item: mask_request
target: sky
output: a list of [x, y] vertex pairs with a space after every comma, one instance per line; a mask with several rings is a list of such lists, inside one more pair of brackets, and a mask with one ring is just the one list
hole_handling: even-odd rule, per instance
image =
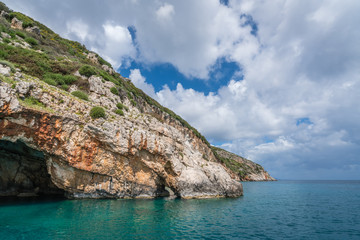
[[273, 0], [269, 1], [231, 0], [109, 0], [105, 1], [91, 0], [4, 0], [6, 4], [13, 10], [22, 12], [43, 23], [62, 36], [83, 43], [87, 48], [96, 52], [112, 63], [116, 70], [163, 105], [173, 110], [201, 132], [212, 144], [248, 158], [262, 165], [274, 177], [280, 179], [360, 179], [360, 27], [360, 1], [354, 0]]

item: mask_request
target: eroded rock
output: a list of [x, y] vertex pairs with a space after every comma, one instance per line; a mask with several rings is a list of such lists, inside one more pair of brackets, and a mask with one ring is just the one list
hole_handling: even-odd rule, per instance
[[90, 52], [89, 54], [88, 52], [87, 59], [88, 59], [93, 63], [95, 64], [99, 64], [98, 59], [96, 54], [92, 52]]
[[16, 29], [22, 30], [23, 29], [22, 24], [23, 26], [23, 22], [19, 20], [15, 17], [14, 17], [11, 22], [11, 28]]
[[4, 75], [5, 76], [9, 77], [11, 72], [11, 68], [8, 66], [0, 64], [0, 74]]
[[31, 33], [33, 33], [40, 36], [40, 28], [36, 26], [32, 26], [34, 27], [29, 27], [24, 30]]
[[[114, 114], [110, 108], [106, 111], [107, 119], [92, 120], [89, 114], [90, 109], [95, 105], [106, 106], [100, 101], [95, 103], [78, 100], [70, 95], [66, 95], [51, 88], [42, 87], [34, 80], [13, 89], [5, 83], [1, 83], [0, 92], [0, 140], [5, 140], [14, 143], [21, 142], [30, 148], [43, 153], [47, 171], [53, 184], [58, 188], [65, 191], [66, 196], [73, 198], [150, 198], [171, 195], [166, 189], [171, 189], [174, 195], [184, 198], [223, 197], [233, 197], [242, 195], [242, 186], [240, 182], [233, 180], [221, 165], [217, 163], [211, 149], [190, 130], [170, 118], [159, 119], [149, 114], [141, 114], [136, 108], [129, 106], [129, 110], [124, 117]], [[93, 76], [90, 87], [95, 100], [110, 95], [109, 101], [115, 104], [117, 96], [111, 93], [97, 89], [96, 85], [110, 87], [111, 83], [102, 81]], [[42, 109], [19, 105], [16, 92], [38, 99], [46, 108]]]

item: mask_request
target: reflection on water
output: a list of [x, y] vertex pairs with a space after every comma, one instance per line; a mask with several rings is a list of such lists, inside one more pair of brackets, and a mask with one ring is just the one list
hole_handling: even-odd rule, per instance
[[234, 239], [244, 238], [249, 239], [310, 238], [355, 239], [360, 237], [360, 182], [347, 182], [346, 184], [338, 182], [308, 182], [281, 181], [268, 183], [244, 183], [245, 196], [234, 199], [214, 199], [192, 200], [168, 199], [142, 200], [66, 200], [52, 199], [12, 201], [1, 201], [0, 206], [0, 239], [144, 239], [184, 239], [217, 239], [221, 238]]

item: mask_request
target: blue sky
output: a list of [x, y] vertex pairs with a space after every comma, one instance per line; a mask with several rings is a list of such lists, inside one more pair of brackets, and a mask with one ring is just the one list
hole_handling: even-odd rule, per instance
[[282, 179], [360, 179], [360, 91], [360, 30], [358, 26], [360, 19], [360, 2], [355, 0], [336, 1], [332, 0], [284, 0], [262, 1], [238, 0], [205, 0], [191, 1], [161, 0], [147, 1], [143, 0], [105, 1], [100, 5], [96, 0], [63, 1], [5, 0], [6, 4], [14, 10], [21, 11], [45, 24], [64, 37], [81, 42], [107, 59], [123, 76], [128, 77], [140, 88], [164, 105], [172, 109], [194, 126], [213, 144], [251, 159], [263, 165], [274, 177]]

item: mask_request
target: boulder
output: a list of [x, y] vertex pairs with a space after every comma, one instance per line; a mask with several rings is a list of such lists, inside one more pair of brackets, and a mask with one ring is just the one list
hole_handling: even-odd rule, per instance
[[34, 85], [33, 83], [29, 82], [20, 81], [16, 86], [16, 88], [15, 88], [17, 93], [18, 93], [20, 97], [25, 97], [33, 87]]
[[40, 28], [36, 26], [32, 26], [34, 27], [29, 27], [24, 30], [31, 33], [33, 33], [40, 36]]
[[16, 29], [22, 30], [23, 28], [22, 26], [23, 22], [19, 20], [15, 17], [14, 17], [11, 22], [11, 28]]
[[87, 60], [88, 59], [94, 64], [99, 64], [98, 59], [96, 54], [92, 52], [89, 52], [87, 56]]
[[11, 72], [11, 68], [8, 66], [0, 64], [0, 74], [4, 75], [5, 76], [9, 77]]
[[112, 75], [114, 72], [113, 68], [110, 67], [106, 65], [102, 65], [102, 69], [106, 71], [107, 72]]

